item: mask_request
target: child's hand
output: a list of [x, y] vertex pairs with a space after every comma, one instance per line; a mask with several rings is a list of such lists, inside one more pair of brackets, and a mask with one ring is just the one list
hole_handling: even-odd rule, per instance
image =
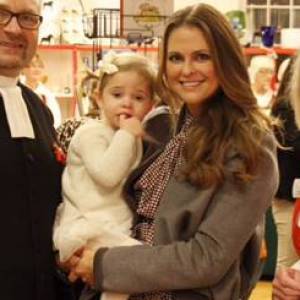
[[121, 115], [120, 118], [120, 128], [125, 130], [129, 132], [135, 136], [135, 137], [139, 137], [143, 136], [144, 132], [141, 121], [139, 120], [135, 117], [128, 117], [125, 115]]

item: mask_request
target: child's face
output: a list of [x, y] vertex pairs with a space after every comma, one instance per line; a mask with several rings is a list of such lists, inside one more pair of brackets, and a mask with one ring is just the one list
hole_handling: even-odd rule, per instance
[[148, 81], [136, 71], [121, 71], [123, 72], [118, 72], [111, 77], [105, 86], [100, 96], [99, 103], [101, 110], [111, 125], [115, 128], [119, 128], [120, 115], [125, 115], [129, 117], [135, 117], [141, 121], [142, 121], [146, 114], [151, 110], [153, 103], [151, 95], [150, 86]]

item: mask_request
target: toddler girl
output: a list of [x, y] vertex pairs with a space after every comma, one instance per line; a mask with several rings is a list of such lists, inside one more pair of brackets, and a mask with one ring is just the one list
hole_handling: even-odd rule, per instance
[[[142, 138], [143, 133], [142, 120], [151, 109], [154, 103], [156, 73], [145, 57], [132, 53], [115, 54], [111, 51], [100, 64], [99, 89], [99, 103], [101, 110], [102, 119], [90, 121], [77, 130], [71, 141], [68, 152], [67, 161], [62, 180], [63, 190], [63, 201], [58, 210], [54, 230], [54, 244], [59, 253], [59, 258], [61, 262], [67, 261], [76, 251], [85, 246], [92, 247], [106, 246], [137, 245], [138, 241], [130, 237], [130, 229], [132, 225], [132, 212], [122, 197], [122, 187], [128, 175], [140, 162], [142, 155]], [[108, 293], [102, 293], [102, 299], [117, 299], [115, 295]], [[121, 295], [121, 299], [126, 299], [126, 295]]]

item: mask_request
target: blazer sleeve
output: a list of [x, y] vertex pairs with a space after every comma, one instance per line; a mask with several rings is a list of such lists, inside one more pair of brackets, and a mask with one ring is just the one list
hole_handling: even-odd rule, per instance
[[[270, 205], [278, 184], [278, 173], [275, 153], [276, 149], [274, 139], [269, 136], [264, 142], [262, 158], [258, 163], [258, 172], [256, 177], [242, 188], [234, 183], [229, 174], [223, 185], [210, 194], [208, 201], [202, 198], [206, 191], [199, 192], [193, 201], [196, 208], [200, 200], [208, 202], [201, 223], [197, 225], [196, 230], [190, 238], [175, 241], [161, 245], [149, 246], [145, 245], [130, 247], [121, 247], [105, 250], [100, 248], [94, 257], [94, 271], [96, 282], [96, 287], [101, 290], [106, 290], [132, 294], [145, 292], [205, 288], [217, 284], [229, 271], [234, 262], [238, 261], [244, 248], [254, 232], [257, 225], [263, 217], [266, 210]], [[242, 163], [238, 157], [233, 157], [227, 164], [228, 174]], [[167, 222], [168, 218], [172, 218], [173, 212], [169, 210], [167, 217], [160, 222]], [[178, 194], [179, 190], [173, 190], [173, 196]], [[156, 217], [159, 223], [159, 216]], [[159, 224], [155, 224], [157, 229]], [[186, 209], [182, 207], [178, 209]]]

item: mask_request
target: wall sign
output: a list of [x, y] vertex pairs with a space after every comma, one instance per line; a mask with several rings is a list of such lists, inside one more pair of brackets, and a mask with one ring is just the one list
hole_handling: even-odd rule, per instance
[[123, 24], [123, 33], [125, 36], [129, 33], [139, 32], [144, 35], [148, 36], [149, 35], [155, 36], [157, 37], [162, 36], [165, 24], [168, 16], [172, 14], [174, 10], [174, 0], [124, 0], [121, 6], [123, 11], [120, 13], [123, 14], [122, 20]]

